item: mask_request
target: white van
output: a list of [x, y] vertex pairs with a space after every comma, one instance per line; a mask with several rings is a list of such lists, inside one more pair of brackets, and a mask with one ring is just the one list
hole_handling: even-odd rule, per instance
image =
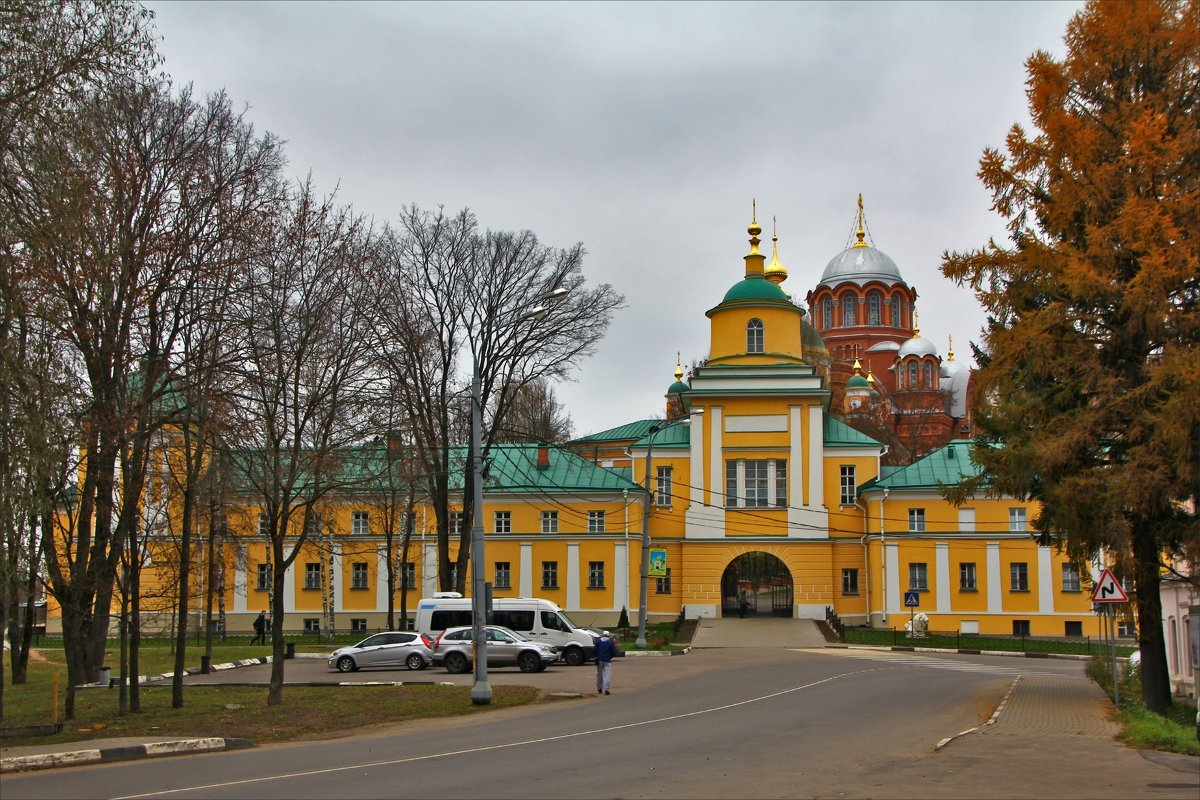
[[[548, 600], [536, 598], [494, 598], [493, 603], [492, 622], [520, 633], [535, 641], [558, 646], [567, 665], [580, 666], [594, 657], [594, 636], [574, 625], [558, 605]], [[471, 600], [456, 592], [444, 592], [419, 601], [415, 619], [415, 630], [434, 638], [448, 628], [473, 625]]]

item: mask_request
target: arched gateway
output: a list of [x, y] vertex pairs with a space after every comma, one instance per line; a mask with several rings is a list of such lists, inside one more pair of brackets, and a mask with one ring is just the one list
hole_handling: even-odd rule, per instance
[[756, 551], [740, 555], [731, 561], [724, 571], [722, 577], [722, 617], [762, 615], [789, 617], [793, 616], [793, 581], [790, 571], [778, 557], [766, 552]]

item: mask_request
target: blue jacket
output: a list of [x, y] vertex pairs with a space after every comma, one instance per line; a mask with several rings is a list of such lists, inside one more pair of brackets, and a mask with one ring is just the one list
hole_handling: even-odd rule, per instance
[[596, 640], [595, 649], [595, 657], [598, 662], [609, 662], [613, 659], [617, 652], [617, 645], [614, 639], [609, 636], [602, 636]]

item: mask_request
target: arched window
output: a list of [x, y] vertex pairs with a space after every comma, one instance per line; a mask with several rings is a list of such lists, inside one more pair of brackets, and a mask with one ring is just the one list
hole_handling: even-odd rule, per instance
[[822, 303], [822, 329], [828, 329], [833, 327], [833, 298], [826, 296]]
[[924, 365], [924, 385], [928, 388], [933, 388], [932, 367], [930, 363], [926, 362]]
[[893, 296], [891, 299], [891, 325], [894, 327], [902, 327], [901, 314], [901, 302], [899, 296]]
[[880, 293], [876, 291], [871, 291], [868, 296], [868, 312], [867, 325], [877, 326], [881, 324], [881, 312], [882, 299]]
[[917, 388], [918, 384], [918, 364], [914, 361], [908, 365], [909, 382], [910, 388]]
[[749, 320], [746, 331], [746, 345], [747, 353], [764, 353], [764, 327], [762, 322], [758, 318]]
[[856, 317], [856, 310], [857, 298], [852, 294], [848, 294], [843, 295], [842, 302], [843, 307], [842, 320], [842, 326], [845, 327], [857, 326]]
[[898, 371], [897, 379], [898, 381], [898, 388], [902, 389], [906, 388], [906, 373], [902, 366]]

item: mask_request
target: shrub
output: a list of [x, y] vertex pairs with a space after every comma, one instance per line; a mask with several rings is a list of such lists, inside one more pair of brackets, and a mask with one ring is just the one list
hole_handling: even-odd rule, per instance
[[623, 606], [620, 613], [617, 627], [621, 629], [628, 629], [630, 625], [629, 617], [627, 609]]

